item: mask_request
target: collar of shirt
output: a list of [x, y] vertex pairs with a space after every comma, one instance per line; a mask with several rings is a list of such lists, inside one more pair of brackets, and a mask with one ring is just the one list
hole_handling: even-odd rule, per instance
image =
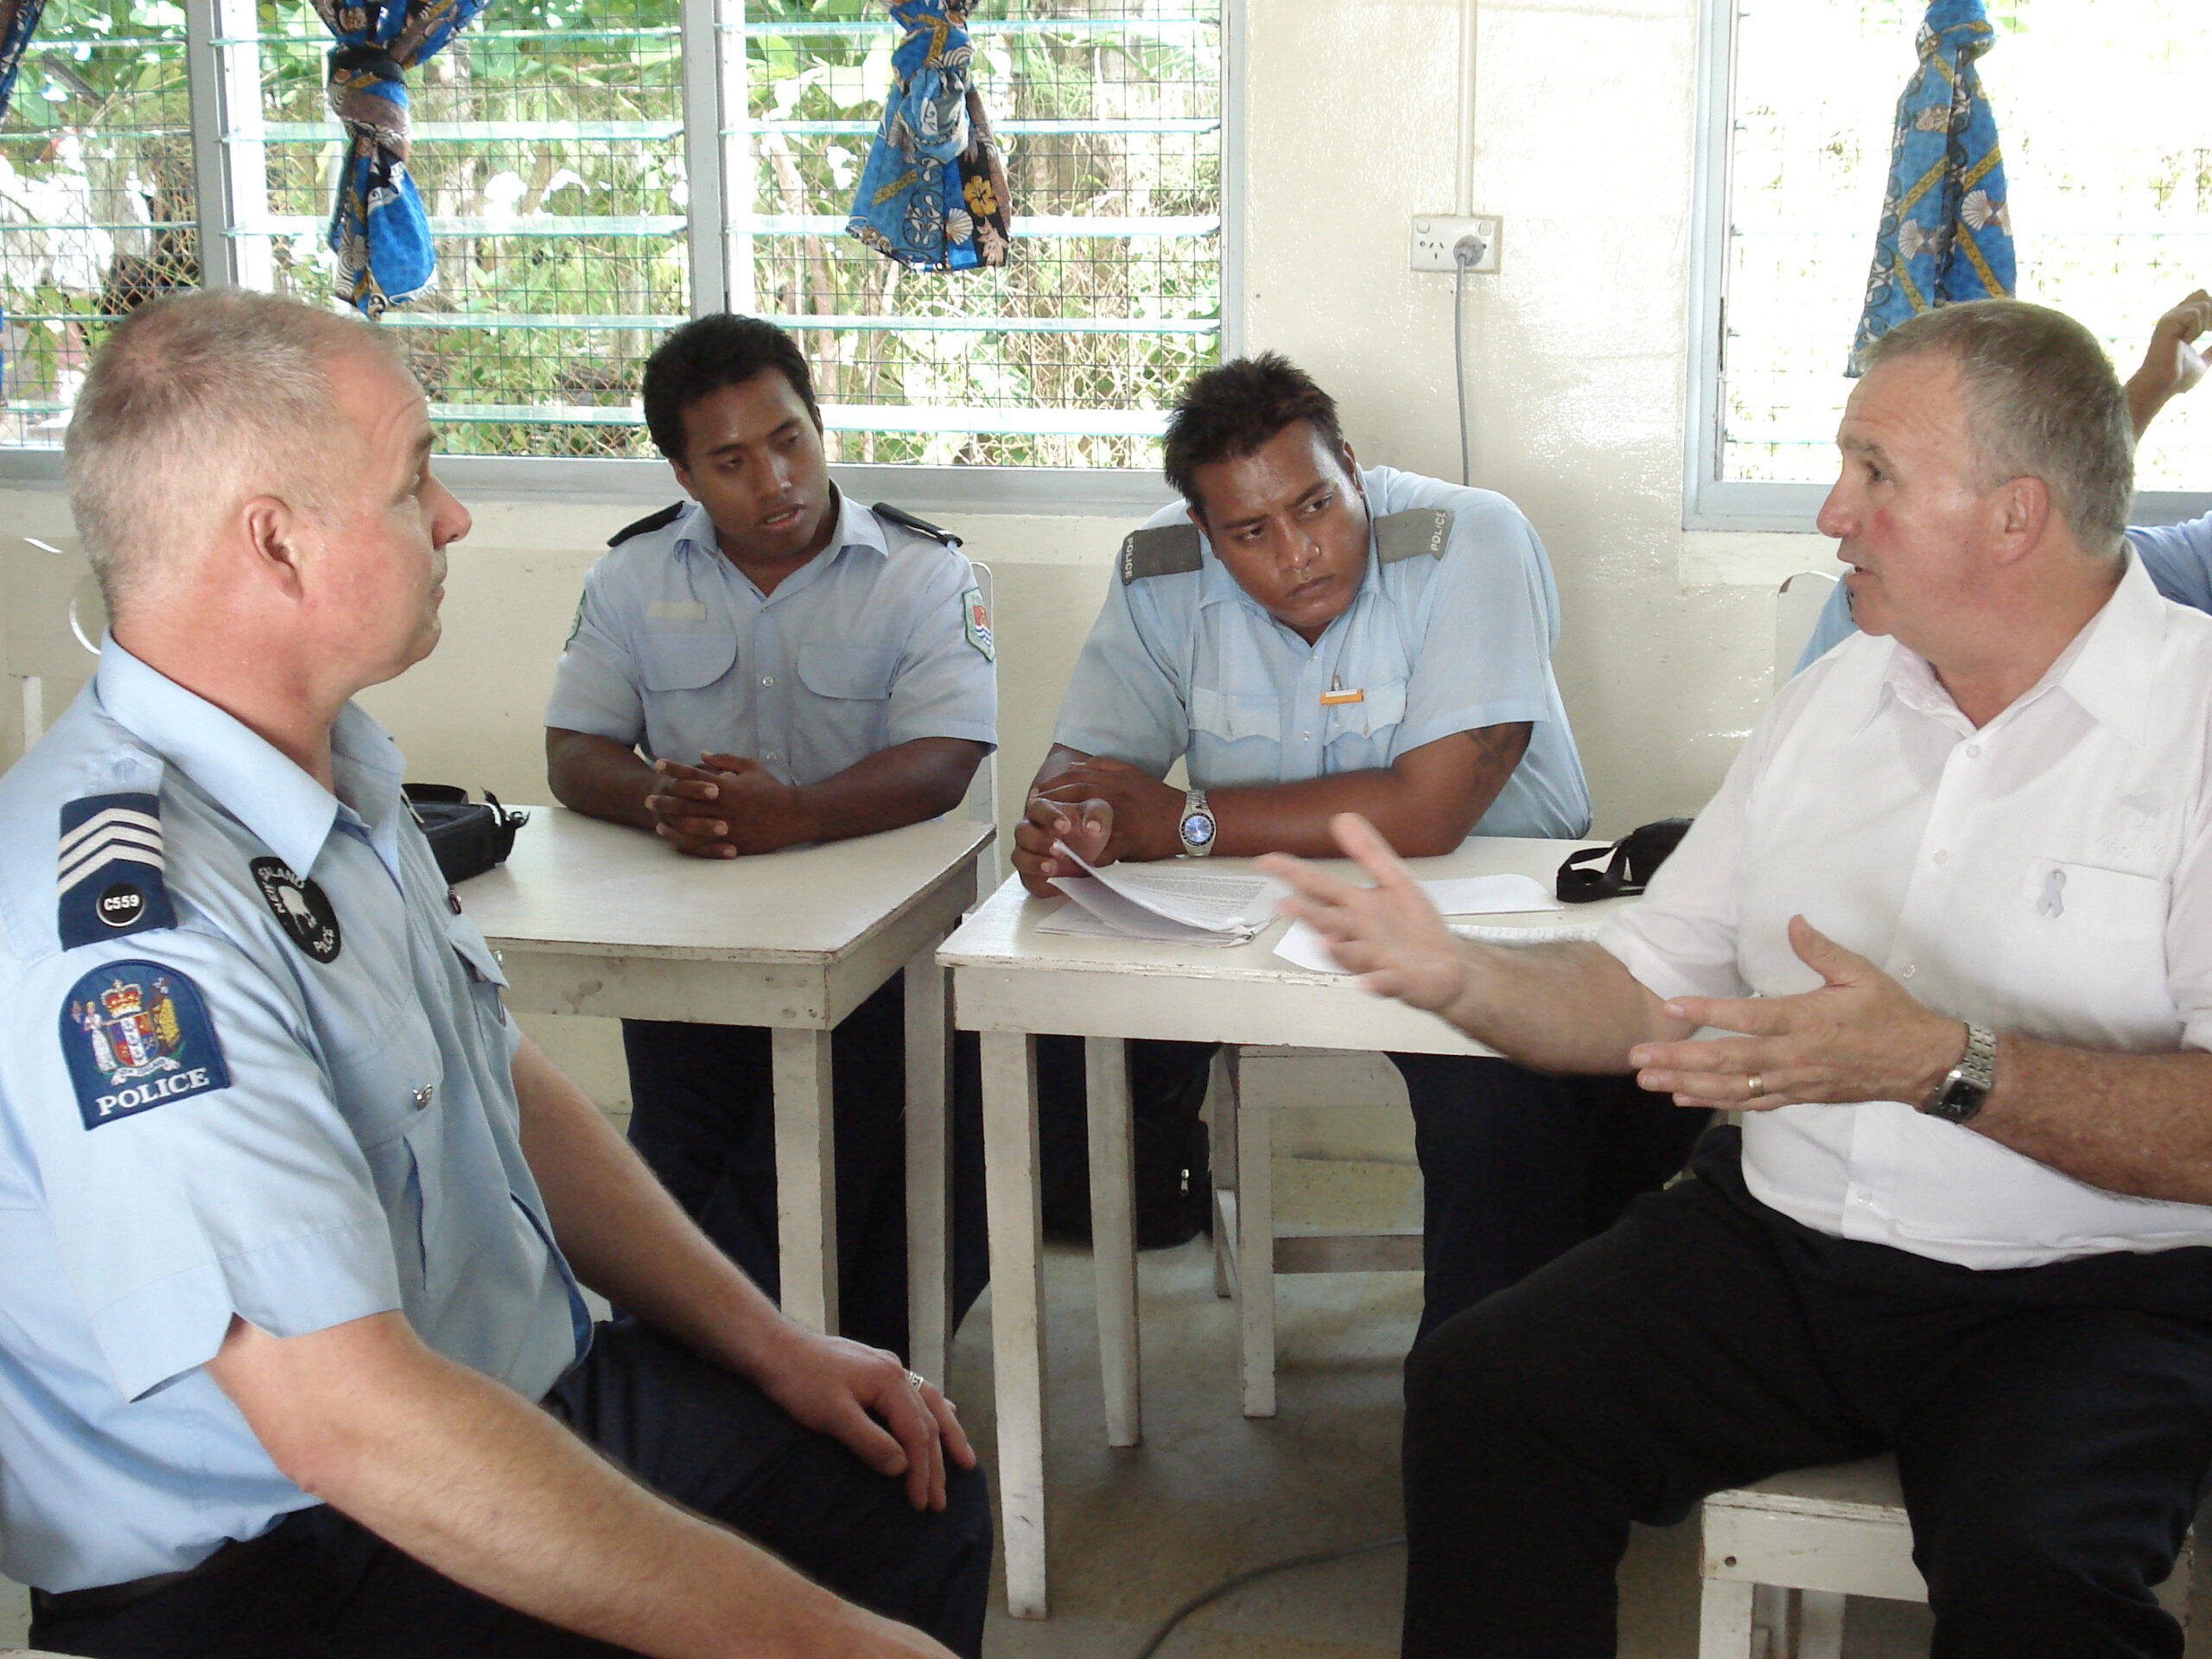
[[[767, 604], [775, 602], [820, 579], [849, 550], [858, 549], [887, 559], [890, 550], [882, 526], [872, 511], [855, 503], [832, 485], [836, 515], [831, 537], [824, 550], [783, 581], [765, 598]], [[738, 567], [721, 551], [713, 522], [703, 505], [695, 501], [678, 522], [675, 546], [678, 556], [708, 559], [750, 585]]]
[[[2120, 581], [2107, 601], [2059, 654], [2038, 681], [1997, 716], [1993, 725], [2012, 719], [2050, 693], [2062, 690], [2094, 719], [2140, 747], [2152, 711], [2152, 679], [2164, 632], [2166, 603], [2132, 550]], [[1967, 728], [1964, 717], [1926, 659], [1904, 645], [1894, 643], [1879, 675], [1870, 688], [1861, 730], [1892, 703]]]
[[155, 670], [106, 637], [94, 679], [103, 710], [169, 760], [296, 873], [308, 874], [340, 816], [361, 825], [379, 858], [397, 880], [402, 766], [396, 743], [375, 721], [349, 702], [341, 711], [331, 734], [336, 795], [234, 717]]

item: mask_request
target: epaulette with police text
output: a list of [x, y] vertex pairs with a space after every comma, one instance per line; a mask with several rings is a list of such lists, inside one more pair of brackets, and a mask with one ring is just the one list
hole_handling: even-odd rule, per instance
[[1379, 563], [1389, 563], [1425, 554], [1440, 558], [1446, 547], [1453, 515], [1443, 509], [1417, 508], [1394, 512], [1375, 519], [1372, 525]]
[[1121, 579], [1124, 585], [1142, 578], [1192, 572], [1202, 568], [1201, 540], [1195, 526], [1186, 522], [1133, 531], [1125, 538], [1121, 553]]
[[59, 940], [63, 950], [177, 925], [175, 912], [166, 890], [164, 842], [157, 795], [134, 791], [91, 796], [65, 804], [60, 811], [57, 875]]
[[958, 548], [962, 543], [961, 537], [950, 531], [913, 515], [891, 504], [878, 501], [872, 509], [876, 515], [918, 533], [937, 540], [949, 547]]
[[623, 527], [608, 538], [607, 544], [610, 548], [619, 545], [631, 538], [664, 528], [681, 515], [688, 504], [680, 501]]

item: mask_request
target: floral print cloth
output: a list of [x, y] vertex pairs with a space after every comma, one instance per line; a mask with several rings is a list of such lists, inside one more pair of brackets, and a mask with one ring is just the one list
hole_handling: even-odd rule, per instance
[[966, 27], [969, 0], [893, 0], [888, 10], [905, 34], [892, 59], [895, 81], [857, 188], [848, 232], [889, 257], [923, 270], [957, 270], [1004, 265], [1011, 235], [1008, 192], [1003, 161], [970, 77], [972, 48]]
[[22, 59], [39, 21], [45, 0], [0, 0], [0, 116], [7, 110]]
[[1994, 39], [1982, 0], [1933, 0], [1916, 38], [1920, 67], [1898, 102], [1890, 174], [1864, 310], [1846, 373], [1858, 374], [1863, 352], [1899, 321], [1947, 302], [2013, 295], [2015, 258], [1996, 124], [1974, 64]]
[[345, 127], [349, 143], [340, 158], [335, 205], [327, 239], [339, 262], [334, 291], [371, 318], [418, 296], [435, 282], [435, 260], [426, 213], [405, 165], [409, 149], [409, 99], [403, 72], [434, 55], [483, 10], [488, 0], [313, 0], [317, 12], [337, 42], [329, 55], [326, 92], [330, 109]]

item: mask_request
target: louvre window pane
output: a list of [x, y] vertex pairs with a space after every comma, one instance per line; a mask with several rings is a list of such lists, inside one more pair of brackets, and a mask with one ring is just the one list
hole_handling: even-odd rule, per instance
[[177, 4], [49, 0], [39, 33], [25, 57], [8, 115], [0, 124], [0, 311], [5, 312], [0, 444], [57, 445], [82, 371], [114, 320], [151, 296], [199, 282], [184, 15]]
[[[1842, 373], [1864, 294], [1882, 203], [1895, 103], [1914, 67], [1913, 39], [1925, 5], [1891, 0], [1761, 0], [1738, 10], [1722, 394], [1721, 480], [1825, 482], [1834, 476], [1833, 434], [1850, 385]], [[1997, 41], [1978, 67], [1995, 112], [2007, 172], [2022, 296], [2068, 311], [2105, 340], [2124, 377], [2139, 363], [2156, 316], [2212, 276], [2212, 138], [2204, 118], [2203, 66], [2212, 59], [2212, 12], [2198, 0], [1988, 0]], [[2139, 487], [2153, 490], [2212, 490], [2212, 396], [2178, 398], [2152, 427], [2139, 456]]]

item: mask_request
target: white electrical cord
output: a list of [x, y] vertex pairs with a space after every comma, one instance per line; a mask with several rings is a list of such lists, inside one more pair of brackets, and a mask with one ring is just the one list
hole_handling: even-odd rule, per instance
[[1463, 486], [1471, 485], [1471, 436], [1467, 402], [1464, 340], [1465, 321], [1465, 279], [1471, 270], [1484, 257], [1486, 245], [1471, 234], [1462, 237], [1453, 248], [1455, 282], [1453, 308], [1454, 361], [1462, 479]]
[[1183, 1619], [1194, 1611], [1230, 1592], [1259, 1580], [1291, 1570], [1332, 1562], [1406, 1544], [1406, 1537], [1401, 1535], [1338, 1548], [1296, 1556], [1235, 1574], [1186, 1601], [1164, 1619], [1131, 1659], [1151, 1659]]

